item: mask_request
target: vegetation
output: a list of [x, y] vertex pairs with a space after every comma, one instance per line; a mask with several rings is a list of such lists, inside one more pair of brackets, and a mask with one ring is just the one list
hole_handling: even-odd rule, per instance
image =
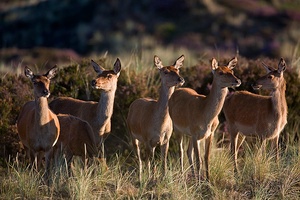
[[[185, 171], [182, 175], [180, 171], [178, 145], [172, 136], [169, 158], [169, 169], [166, 176], [162, 177], [158, 153], [155, 163], [156, 171], [149, 178], [145, 171], [142, 183], [138, 183], [137, 160], [132, 150], [130, 139], [126, 126], [125, 121], [130, 103], [137, 98], [143, 96], [157, 97], [160, 84], [157, 71], [153, 65], [153, 54], [144, 52], [141, 60], [137, 55], [125, 56], [121, 61], [123, 69], [120, 76], [116, 93], [115, 108], [112, 120], [112, 133], [106, 141], [106, 150], [108, 157], [109, 170], [104, 170], [98, 162], [83, 168], [75, 159], [71, 169], [71, 176], [67, 176], [65, 165], [59, 165], [54, 168], [52, 183], [49, 189], [44, 183], [42, 177], [43, 171], [37, 172], [26, 165], [23, 151], [19, 142], [15, 125], [15, 121], [22, 105], [33, 97], [31, 84], [22, 74], [8, 73], [1, 75], [0, 101], [1, 109], [1, 140], [1, 166], [2, 164], [0, 199], [18, 198], [33, 199], [46, 197], [60, 199], [68, 198], [75, 199], [97, 198], [116, 199], [203, 199], [211, 198], [218, 199], [234, 198], [239, 199], [270, 199], [284, 198], [293, 199], [300, 195], [300, 162], [298, 141], [299, 135], [299, 108], [300, 95], [297, 87], [300, 83], [296, 69], [288, 64], [288, 70], [286, 74], [287, 86], [286, 92], [289, 109], [288, 123], [281, 137], [281, 159], [277, 164], [274, 160], [272, 152], [262, 156], [259, 145], [253, 144], [249, 141], [243, 145], [239, 158], [241, 175], [237, 177], [234, 176], [232, 159], [230, 157], [228, 145], [228, 136], [223, 127], [224, 118], [220, 115], [221, 123], [215, 137], [210, 164], [211, 178], [210, 182], [204, 181], [197, 185], [191, 178], [187, 159], [185, 162]], [[51, 84], [51, 95], [50, 100], [58, 96], [67, 96], [87, 100], [98, 100], [100, 93], [90, 87], [90, 82], [96, 75], [92, 69], [89, 60], [85, 59], [78, 63], [71, 63], [65, 66], [61, 66], [59, 74]], [[194, 65], [190, 64], [192, 60], [196, 60], [195, 56], [186, 51], [181, 49], [180, 52], [171, 50], [161, 56], [163, 63], [168, 64], [184, 52], [188, 59], [180, 73], [186, 80], [185, 86], [194, 88], [200, 93], [207, 94], [212, 78], [210, 71], [210, 59], [204, 56]], [[265, 73], [261, 65], [262, 60], [268, 65], [277, 67], [279, 60], [265, 58], [258, 60], [250, 60], [239, 56], [238, 65], [235, 69], [235, 73], [243, 82], [239, 89], [251, 90], [250, 84], [259, 76]], [[106, 55], [94, 59], [108, 69], [112, 67], [115, 56]], [[225, 64], [231, 58], [221, 58], [219, 64]], [[161, 49], [157, 49], [158, 55]], [[19, 70], [23, 72], [23, 67]]]

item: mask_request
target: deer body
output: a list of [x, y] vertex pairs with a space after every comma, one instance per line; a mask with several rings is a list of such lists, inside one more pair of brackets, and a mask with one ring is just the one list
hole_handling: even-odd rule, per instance
[[62, 114], [57, 115], [61, 127], [60, 134], [58, 141], [54, 147], [55, 154], [58, 155], [64, 153], [68, 162], [72, 159], [73, 156], [78, 156], [82, 157], [83, 161], [84, 161], [86, 157], [93, 158], [91, 157], [96, 157], [98, 153], [93, 130], [92, 129], [88, 122], [84, 121], [77, 117], [70, 115]]
[[267, 96], [259, 95], [244, 91], [237, 92], [226, 99], [223, 110], [225, 115], [231, 140], [231, 151], [233, 155], [235, 163], [235, 170], [237, 173], [237, 152], [239, 147], [245, 138], [244, 137], [241, 143], [237, 146], [238, 135], [241, 134], [244, 136], [254, 136], [259, 137], [264, 144], [267, 139], [272, 140], [272, 144], [276, 151], [276, 158], [279, 159], [278, 144], [279, 136], [287, 122], [287, 105], [285, 97], [286, 83], [283, 76], [283, 72], [286, 68], [285, 60], [281, 59], [277, 70], [266, 67], [268, 74], [260, 78], [256, 82], [255, 89], [263, 88], [272, 90], [271, 96]]
[[61, 97], [54, 100], [49, 104], [50, 107], [55, 113], [68, 114], [78, 117], [88, 122], [91, 126], [93, 130], [95, 138], [95, 141], [98, 147], [102, 146], [101, 150], [104, 150], [103, 141], [111, 131], [111, 117], [113, 113], [113, 109], [115, 94], [117, 87], [117, 82], [121, 69], [121, 64], [119, 59], [117, 59], [114, 65], [114, 70], [106, 70], [101, 67], [93, 61], [92, 62], [94, 69], [98, 74], [97, 78], [91, 82], [93, 87], [102, 91], [99, 102], [89, 101], [85, 101], [72, 98], [68, 97]]
[[[50, 155], [53, 147], [57, 141], [59, 136], [60, 130], [60, 125], [57, 117], [48, 107], [48, 103], [47, 99], [50, 95], [49, 87], [50, 83], [50, 79], [54, 77], [56, 73], [57, 68], [55, 66], [51, 69], [44, 75], [34, 75], [32, 71], [27, 67], [25, 67], [25, 75], [30, 78], [33, 83], [34, 87], [34, 93], [35, 101], [31, 101], [26, 103], [23, 107], [19, 115], [17, 122], [17, 126], [18, 132], [20, 139], [24, 146], [28, 154], [33, 155], [35, 159], [39, 160], [42, 158], [37, 158], [38, 154], [44, 152], [46, 160], [46, 175], [49, 171], [50, 165]], [[33, 162], [33, 157], [31, 157], [31, 158]]]
[[176, 90], [170, 99], [169, 103], [170, 115], [173, 121], [174, 127], [174, 132], [180, 136], [178, 138], [180, 146], [181, 170], [183, 171], [183, 134], [187, 134], [191, 137], [188, 150], [188, 154], [189, 162], [192, 168], [193, 175], [195, 175], [194, 170], [193, 152], [196, 157], [196, 165], [198, 172], [198, 178], [200, 178], [200, 167], [201, 163], [200, 152], [200, 141], [205, 138], [205, 155], [206, 175], [209, 179], [208, 163], [209, 159], [210, 147], [214, 132], [219, 123], [218, 116], [221, 110], [228, 91], [227, 87], [236, 86], [240, 85], [240, 80], [233, 75], [232, 67], [233, 69], [237, 62], [237, 58], [231, 60], [227, 66], [219, 67], [217, 62], [214, 58], [212, 64], [213, 75], [214, 79], [213, 78], [212, 88], [208, 96], [201, 95], [192, 89], [188, 88], [183, 88]]
[[182, 56], [178, 58], [173, 66], [164, 67], [160, 59], [156, 55], [154, 58], [154, 62], [156, 66], [160, 71], [160, 76], [162, 81], [162, 85], [160, 90], [159, 99], [157, 100], [146, 98], [137, 99], [130, 105], [127, 120], [127, 124], [132, 137], [133, 145], [138, 157], [139, 161], [139, 178], [141, 182], [142, 166], [142, 162], [140, 152], [141, 144], [145, 144], [146, 156], [146, 163], [147, 161], [149, 176], [150, 174], [150, 160], [153, 159], [155, 149], [157, 145], [160, 145], [162, 157], [164, 164], [163, 163], [164, 170], [166, 170], [167, 164], [167, 154], [169, 145], [169, 141], [173, 130], [171, 118], [170, 118], [168, 109], [168, 101], [174, 91], [175, 86], [184, 84], [183, 78], [179, 74], [179, 69], [183, 63], [184, 57]]

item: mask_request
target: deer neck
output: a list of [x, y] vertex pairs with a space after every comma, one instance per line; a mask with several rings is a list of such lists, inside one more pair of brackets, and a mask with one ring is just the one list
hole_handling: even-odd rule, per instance
[[213, 81], [211, 90], [209, 94], [206, 99], [206, 107], [203, 109], [207, 110], [205, 112], [208, 119], [211, 120], [213, 119], [220, 113], [224, 103], [225, 99], [226, 96], [228, 92], [228, 88], [226, 87], [224, 88], [220, 86], [214, 81]]
[[101, 93], [100, 99], [98, 103], [97, 110], [97, 117], [98, 123], [100, 126], [101, 128], [105, 123], [105, 122], [111, 118], [113, 111], [114, 101], [115, 95], [115, 91], [117, 90], [111, 90], [107, 92], [106, 91]]
[[48, 106], [48, 102], [46, 97], [35, 98], [35, 119], [39, 126], [43, 126], [49, 122], [50, 120], [49, 110]]
[[285, 96], [286, 84], [284, 78], [280, 84], [279, 84], [278, 88], [274, 89], [271, 94], [271, 98], [273, 107], [274, 114], [279, 118], [282, 117], [282, 119], [286, 121], [287, 115], [287, 105]]
[[164, 119], [164, 118], [169, 116], [168, 107], [168, 102], [175, 89], [175, 87], [168, 87], [163, 84], [160, 90], [159, 98], [157, 102], [158, 117]]

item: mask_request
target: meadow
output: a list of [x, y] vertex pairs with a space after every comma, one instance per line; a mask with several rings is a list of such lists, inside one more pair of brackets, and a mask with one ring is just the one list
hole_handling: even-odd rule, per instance
[[[172, 135], [168, 159], [169, 168], [165, 176], [162, 175], [161, 165], [158, 151], [154, 163], [155, 169], [149, 178], [145, 171], [142, 178], [142, 182], [138, 182], [138, 163], [132, 147], [125, 121], [130, 103], [135, 99], [141, 97], [148, 97], [157, 98], [160, 82], [157, 69], [153, 65], [153, 52], [161, 58], [164, 65], [172, 64], [176, 58], [183, 54], [186, 58], [180, 73], [185, 79], [184, 87], [190, 87], [202, 94], [208, 94], [212, 77], [210, 68], [212, 55], [192, 53], [186, 49], [158, 48], [153, 51], [145, 51], [141, 54], [134, 52], [120, 55], [122, 70], [118, 83], [118, 88], [116, 92], [114, 113], [112, 119], [112, 132], [105, 142], [105, 147], [109, 169], [103, 168], [101, 164], [95, 161], [89, 166], [82, 167], [78, 159], [74, 159], [69, 177], [64, 162], [57, 164], [52, 172], [52, 184], [48, 187], [43, 180], [43, 170], [39, 172], [27, 165], [25, 156], [17, 134], [15, 123], [20, 109], [25, 102], [33, 99], [32, 86], [29, 80], [23, 74], [24, 66], [20, 64], [16, 70], [10, 71], [8, 66], [2, 66], [0, 84], [0, 109], [1, 113], [0, 124], [1, 151], [0, 192], [0, 199], [298, 199], [300, 195], [300, 179], [299, 128], [300, 95], [298, 89], [300, 84], [299, 75], [299, 60], [297, 54], [286, 59], [288, 67], [285, 76], [287, 83], [286, 97], [289, 109], [288, 123], [280, 137], [280, 161], [275, 163], [273, 151], [263, 154], [258, 143], [248, 139], [243, 145], [239, 154], [239, 164], [240, 174], [236, 176], [233, 169], [233, 163], [230, 153], [228, 139], [228, 134], [224, 128], [224, 117], [222, 112], [219, 117], [221, 123], [216, 131], [212, 149], [210, 164], [210, 181], [203, 180], [199, 185], [191, 177], [188, 162], [185, 156], [184, 172], [180, 173], [179, 147]], [[80, 61], [73, 61], [59, 66], [60, 70], [58, 76], [52, 81], [50, 89], [51, 93], [49, 101], [59, 96], [69, 96], [80, 99], [98, 101], [100, 92], [91, 88], [90, 82], [96, 75], [90, 63], [91, 58], [107, 69], [111, 68], [117, 56], [104, 53], [100, 55], [93, 55]], [[260, 61], [277, 68], [279, 59], [270, 59], [265, 57], [254, 60], [248, 59], [238, 55], [238, 65], [234, 70], [236, 76], [242, 80], [242, 85], [236, 90], [248, 90], [252, 92], [251, 85], [257, 78], [265, 73]], [[220, 64], [226, 64], [232, 57], [217, 54], [216, 58]], [[43, 72], [51, 66], [31, 66], [34, 71]], [[189, 139], [185, 138], [185, 148]], [[268, 91], [259, 91], [267, 95]]]

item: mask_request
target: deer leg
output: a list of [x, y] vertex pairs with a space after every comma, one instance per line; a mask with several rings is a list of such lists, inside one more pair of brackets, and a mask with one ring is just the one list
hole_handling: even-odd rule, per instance
[[51, 168], [50, 170], [51, 160], [51, 156], [52, 150], [48, 150], [50, 151], [45, 152], [45, 165], [46, 163], [45, 170], [45, 174], [44, 178], [46, 183], [47, 183], [48, 187], [50, 184], [50, 172]]
[[279, 134], [278, 136], [271, 140], [271, 146], [273, 151], [275, 151], [275, 157], [277, 163], [279, 160], [279, 149], [278, 145], [279, 139]]
[[178, 138], [177, 139], [179, 144], [180, 152], [180, 159], [181, 173], [183, 173], [183, 159], [184, 155], [183, 142], [183, 136], [182, 134], [178, 134]]
[[148, 178], [152, 177], [151, 176], [151, 163], [153, 163], [154, 157], [154, 155], [155, 147], [151, 147], [151, 145], [147, 144], [146, 145], [146, 161], [148, 169]]
[[238, 154], [237, 150], [236, 146], [237, 148], [238, 132], [236, 131], [230, 131], [230, 136], [231, 148], [231, 152], [234, 163], [234, 171], [236, 175], [238, 171], [237, 168], [237, 160]]
[[167, 167], [167, 155], [169, 147], [169, 142], [168, 140], [165, 144], [161, 145], [161, 158], [163, 162], [162, 165], [163, 163], [163, 175], [167, 174], [166, 173]]
[[104, 147], [104, 140], [103, 136], [100, 136], [100, 141], [99, 145], [100, 153], [100, 157], [102, 160], [106, 160], [105, 154], [104, 150], [105, 152]]
[[238, 136], [237, 142], [237, 144], [236, 151], [238, 155], [238, 152], [246, 137], [246, 136], [239, 134], [238, 134], [237, 138]]
[[264, 157], [266, 156], [266, 147], [267, 143], [266, 145], [266, 139], [264, 138], [260, 138], [261, 142], [261, 152]]
[[194, 154], [194, 149], [192, 140], [194, 139], [190, 138], [189, 139], [189, 143], [187, 151], [188, 161], [189, 159], [189, 164], [191, 168], [193, 178], [194, 176], [195, 178], [194, 163], [194, 158], [193, 160]]
[[197, 181], [200, 182], [201, 169], [202, 159], [201, 161], [200, 146], [200, 140], [197, 140], [197, 139], [193, 137], [193, 139], [194, 153], [196, 158], [196, 162], [195, 165], [196, 163], [197, 173]]
[[209, 137], [206, 138], [205, 143], [205, 154], [204, 158], [205, 160], [206, 176], [207, 180], [209, 180], [209, 163], [210, 153], [211, 147], [213, 136], [214, 133], [212, 132]]
[[142, 162], [141, 158], [140, 149], [139, 141], [137, 139], [133, 139], [132, 141], [134, 149], [138, 158], [139, 166], [139, 180], [141, 183], [142, 179]]

